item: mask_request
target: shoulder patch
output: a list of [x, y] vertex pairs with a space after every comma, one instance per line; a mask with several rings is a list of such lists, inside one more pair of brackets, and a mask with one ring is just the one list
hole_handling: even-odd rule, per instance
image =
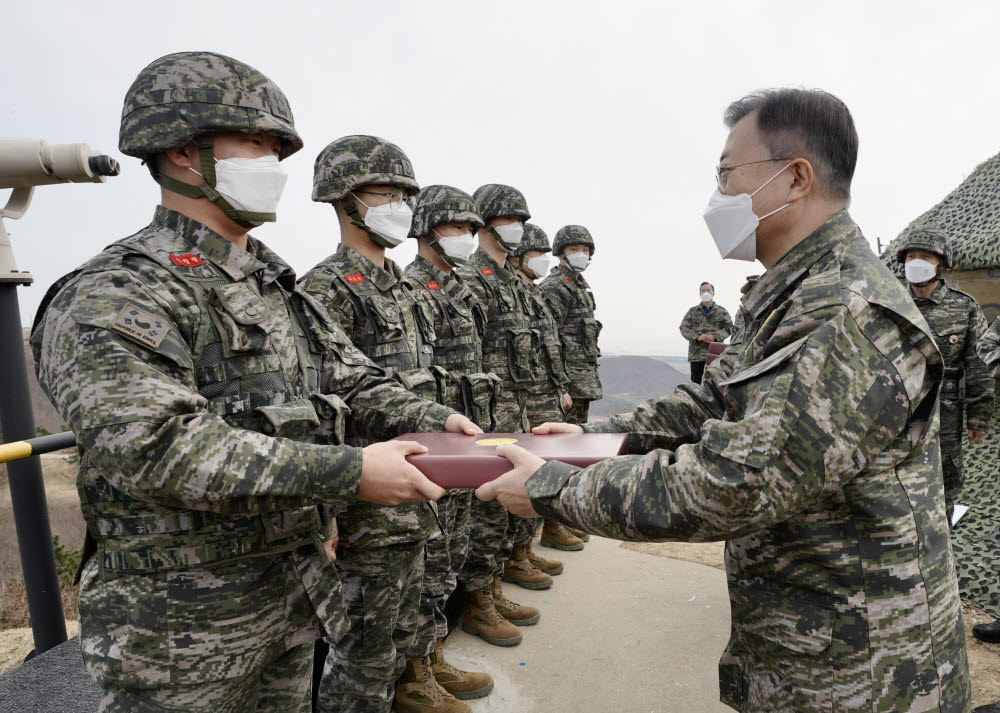
[[359, 273], [355, 273], [353, 274], [343, 276], [346, 282], [353, 284], [358, 284], [363, 283], [366, 281], [363, 275]]
[[430, 290], [439, 290], [441, 285], [436, 281], [430, 281], [425, 283], [426, 287]]
[[112, 329], [119, 332], [153, 348], [157, 349], [171, 327], [158, 318], [128, 303], [119, 313], [111, 325]]
[[196, 255], [190, 253], [182, 255], [176, 255], [168, 252], [168, 254], [171, 260], [175, 265], [183, 267], [196, 267], [205, 264], [203, 259], [202, 259]]
[[563, 282], [569, 284], [571, 280], [569, 279], [571, 278], [564, 278]]
[[485, 268], [481, 270], [482, 274], [485, 275], [489, 276], [494, 274], [493, 270], [490, 268]]

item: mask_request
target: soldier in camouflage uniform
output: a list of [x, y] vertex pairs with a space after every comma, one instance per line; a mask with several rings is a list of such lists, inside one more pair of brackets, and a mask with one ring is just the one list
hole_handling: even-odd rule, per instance
[[[521, 515], [543, 514], [605, 536], [636, 541], [725, 541], [733, 631], [720, 663], [721, 700], [743, 713], [837, 711], [844, 713], [965, 713], [971, 701], [960, 601], [946, 522], [938, 446], [938, 393], [944, 370], [934, 335], [901, 284], [874, 254], [845, 208], [858, 145], [849, 112], [838, 99], [817, 90], [782, 89], [759, 92], [733, 104], [726, 114], [730, 128], [715, 204], [731, 206], [724, 198], [756, 193], [739, 216], [741, 226], [785, 206], [783, 221], [759, 220], [752, 249], [768, 271], [744, 294], [745, 330], [706, 371], [704, 385], [683, 384], [673, 393], [586, 430], [628, 433], [631, 455], [612, 458], [585, 469], [541, 460], [512, 444], [499, 449], [515, 463], [515, 469], [476, 491], [481, 498], [497, 497]], [[728, 249], [748, 237], [715, 223], [713, 238]], [[772, 160], [772, 143], [787, 152], [780, 175]], [[554, 424], [538, 431], [580, 432], [578, 425]]]
[[[473, 196], [485, 225], [479, 232], [479, 246], [466, 263], [455, 270], [472, 292], [485, 317], [481, 333], [483, 344], [483, 369], [501, 378], [502, 384], [495, 426], [495, 432], [525, 432], [528, 427], [526, 406], [529, 385], [539, 382], [538, 340], [530, 327], [524, 291], [507, 258], [508, 252], [516, 248], [523, 234], [523, 222], [531, 217], [524, 197], [516, 188], [498, 184], [480, 186]], [[471, 545], [462, 578], [465, 590], [472, 595], [461, 624], [464, 629], [495, 645], [509, 646], [520, 643], [522, 635], [494, 619], [494, 610], [504, 619], [518, 626], [534, 625], [541, 618], [537, 608], [519, 605], [503, 596], [501, 581], [504, 564], [512, 553], [514, 538], [520, 527], [521, 518], [510, 516], [501, 505], [474, 500]]]
[[[596, 302], [589, 284], [582, 274], [592, 259], [596, 249], [593, 238], [588, 229], [579, 225], [566, 225], [556, 232], [554, 253], [559, 260], [557, 267], [541, 281], [540, 287], [546, 294], [557, 322], [561, 327], [564, 362], [570, 382], [571, 404], [565, 415], [565, 421], [579, 424], [587, 422], [591, 401], [600, 399], [603, 395], [598, 368], [600, 353], [598, 341], [602, 325], [595, 317]], [[543, 545], [566, 551], [578, 551], [591, 536], [581, 530], [565, 526], [549, 518], [543, 529]]]
[[[406, 201], [419, 190], [409, 159], [396, 145], [374, 136], [347, 136], [330, 143], [315, 160], [312, 199], [335, 206], [341, 229], [341, 243], [336, 251], [302, 277], [301, 288], [316, 299], [361, 351], [410, 390], [437, 400], [442, 371], [431, 367], [432, 350], [429, 327], [414, 298], [411, 286], [403, 281], [402, 269], [385, 255], [387, 249], [404, 242], [409, 233], [412, 211]], [[431, 506], [415, 502], [392, 508], [358, 502], [335, 514], [339, 539], [338, 566], [352, 628], [340, 642], [331, 641], [317, 701], [319, 711], [386, 713], [392, 705], [396, 682], [406, 665], [406, 655], [415, 644], [424, 567], [424, 543], [429, 537], [442, 538]], [[440, 692], [427, 675], [422, 682], [431, 698]], [[348, 441], [356, 446], [366, 443], [360, 435]]]
[[[277, 162], [303, 146], [283, 93], [266, 77], [238, 60], [202, 51], [160, 57], [140, 73], [126, 95], [120, 134], [120, 151], [145, 161], [163, 191], [151, 225], [109, 247], [48, 290], [30, 337], [40, 383], [79, 439], [81, 458], [78, 487], [88, 532], [81, 564], [79, 608], [83, 662], [105, 692], [101, 711], [309, 711], [313, 640], [345, 632], [344, 605], [337, 573], [324, 551], [317, 505], [355, 502], [358, 497], [385, 503], [444, 494], [428, 481], [423, 495], [403, 484], [416, 473], [395, 443], [376, 444], [364, 450], [339, 444], [349, 415], [353, 428], [373, 439], [470, 423], [447, 408], [416, 398], [383, 375], [296, 285], [293, 270], [265, 245], [247, 234], [249, 227], [271, 219], [285, 178]], [[249, 184], [233, 177], [232, 164], [256, 175]], [[392, 470], [404, 479], [387, 489]]]
[[[453, 268], [464, 263], [476, 247], [475, 232], [484, 225], [473, 199], [461, 190], [449, 186], [435, 185], [424, 188], [416, 197], [410, 236], [418, 241], [418, 255], [405, 269], [405, 278], [429, 327], [430, 342], [433, 346], [433, 364], [446, 370], [448, 378], [444, 403], [467, 415], [488, 431], [493, 430], [500, 378], [482, 371], [482, 343], [478, 326], [486, 319], [471, 292]], [[428, 540], [426, 546], [425, 571], [417, 642], [408, 654], [413, 672], [428, 670], [447, 693], [462, 700], [486, 696], [493, 688], [492, 678], [486, 674], [459, 670], [444, 659], [442, 648], [448, 629], [444, 605], [455, 590], [468, 553], [471, 521], [471, 490], [456, 488], [438, 501], [438, 514], [445, 537]], [[405, 676], [400, 686], [410, 685]]]
[[[995, 379], [1000, 368], [1000, 316], [998, 316], [981, 337], [976, 346], [977, 353], [989, 371], [991, 376]], [[989, 643], [1000, 643], [1000, 618], [992, 622], [974, 625], [971, 630], [977, 639]]]
[[[915, 229], [900, 243], [897, 254], [909, 281], [911, 295], [935, 335], [944, 363], [945, 372], [940, 395], [940, 444], [947, 516], [950, 524], [956, 499], [964, 481], [962, 462], [962, 442], [966, 436], [971, 443], [979, 443], [986, 434], [992, 415], [994, 400], [994, 379], [976, 351], [977, 343], [988, 328], [977, 301], [971, 296], [946, 284], [941, 274], [951, 263], [951, 245], [947, 234], [938, 227], [925, 226]], [[935, 264], [933, 276], [915, 275], [914, 266], [926, 267], [920, 263]], [[959, 388], [964, 376], [964, 404]]]
[[681, 334], [689, 343], [688, 356], [691, 372], [691, 381], [697, 384], [701, 383], [708, 355], [709, 344], [713, 342], [722, 342], [734, 332], [733, 319], [725, 308], [714, 302], [714, 286], [704, 281], [699, 287], [700, 303], [690, 308], [682, 320], [680, 327]]
[[[530, 386], [527, 407], [529, 423], [534, 425], [564, 420], [566, 410], [572, 403], [567, 390], [568, 382], [561, 349], [559, 329], [545, 295], [534, 281], [546, 276], [551, 249], [547, 235], [538, 225], [525, 223], [523, 237], [518, 247], [509, 253], [509, 260], [524, 284], [525, 300], [531, 310], [530, 327], [538, 333], [542, 346], [543, 368], [541, 381]], [[551, 577], [562, 573], [564, 569], [562, 562], [541, 557], [532, 551], [532, 540], [542, 524], [541, 518], [522, 521], [515, 537], [512, 558], [505, 563], [503, 579], [530, 589], [543, 589], [551, 586]]]

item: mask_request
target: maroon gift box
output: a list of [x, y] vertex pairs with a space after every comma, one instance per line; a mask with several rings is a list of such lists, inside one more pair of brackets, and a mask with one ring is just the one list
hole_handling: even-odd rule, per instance
[[407, 459], [432, 481], [445, 488], [474, 488], [498, 477], [513, 468], [509, 461], [497, 454], [496, 447], [504, 443], [513, 443], [546, 460], [556, 460], [580, 467], [585, 467], [614, 456], [627, 454], [627, 436], [623, 434], [561, 434], [539, 435], [520, 433], [479, 434], [475, 436], [447, 433], [411, 433], [402, 435], [393, 440], [417, 441], [428, 448], [428, 454], [407, 456]]

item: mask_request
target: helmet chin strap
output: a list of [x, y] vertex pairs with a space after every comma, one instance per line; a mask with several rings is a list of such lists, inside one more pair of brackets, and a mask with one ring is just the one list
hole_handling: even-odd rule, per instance
[[386, 249], [391, 249], [395, 246], [376, 233], [365, 224], [361, 217], [356, 204], [349, 193], [340, 199], [340, 204], [349, 218], [352, 225], [358, 228], [367, 234], [370, 240], [376, 245]]
[[175, 179], [160, 172], [155, 161], [147, 161], [146, 164], [154, 180], [166, 190], [191, 198], [206, 198], [218, 207], [232, 220], [242, 227], [249, 229], [256, 227], [264, 222], [275, 222], [276, 213], [261, 213], [236, 209], [219, 193], [215, 190], [216, 182], [214, 147], [214, 140], [212, 134], [202, 134], [194, 139], [198, 148], [202, 171], [201, 173], [202, 181], [199, 185], [193, 185]]
[[484, 226], [491, 235], [495, 240], [498, 245], [509, 254], [511, 253], [512, 249], [507, 248], [503, 242], [498, 232], [493, 225], [487, 222]]

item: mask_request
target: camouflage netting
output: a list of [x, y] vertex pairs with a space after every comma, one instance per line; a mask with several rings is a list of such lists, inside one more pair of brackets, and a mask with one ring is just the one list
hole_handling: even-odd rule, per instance
[[963, 489], [955, 501], [970, 508], [951, 533], [962, 598], [970, 601], [993, 616], [1000, 619], [1000, 577], [997, 572], [1000, 561], [1000, 451], [1000, 411], [995, 411], [989, 434], [979, 445], [964, 443], [963, 452], [966, 479]]
[[883, 252], [882, 259], [901, 276], [902, 272], [896, 256], [897, 247], [903, 238], [916, 227], [931, 224], [945, 229], [951, 239], [954, 258], [953, 270], [970, 270], [1000, 267], [1000, 153], [981, 164], [954, 190], [939, 203], [910, 223], [902, 232]]

